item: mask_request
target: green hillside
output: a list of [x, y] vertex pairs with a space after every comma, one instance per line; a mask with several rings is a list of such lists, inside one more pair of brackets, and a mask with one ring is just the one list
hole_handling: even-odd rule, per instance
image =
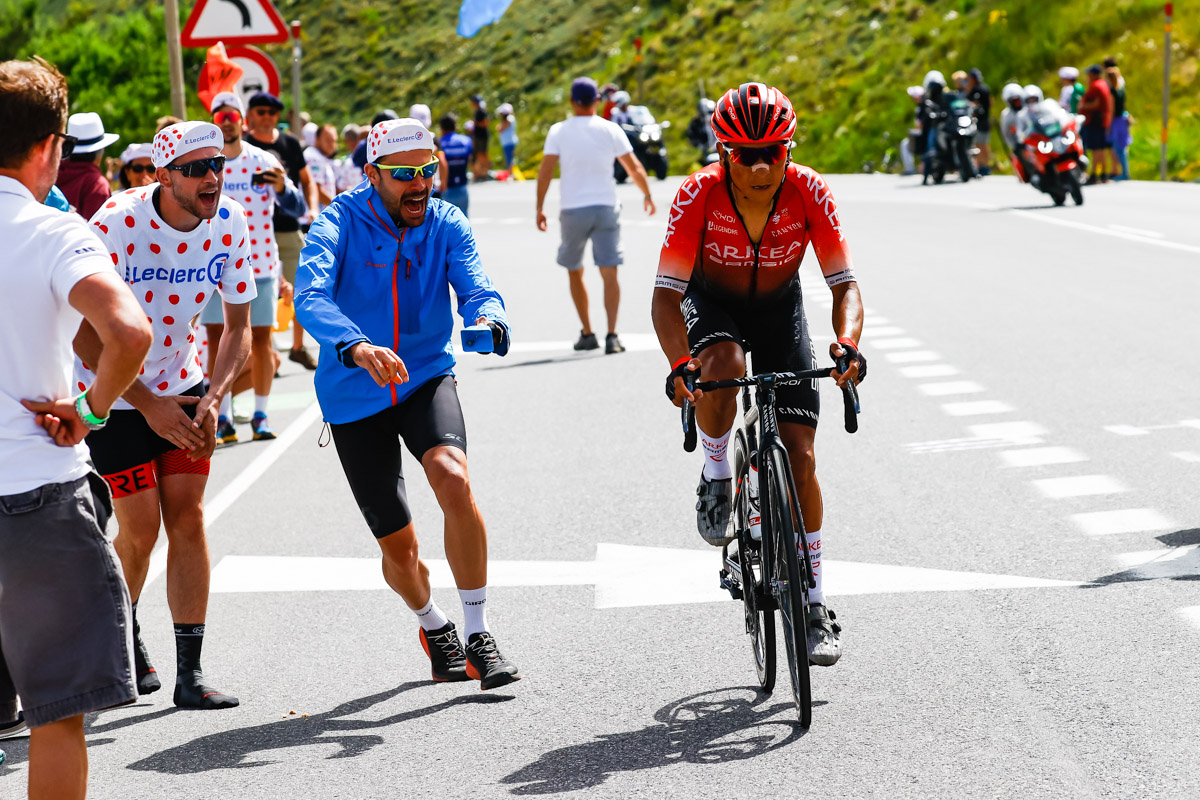
[[[502, 21], [467, 41], [454, 34], [459, 2], [433, 3], [402, 0], [278, 0], [284, 19], [302, 18], [306, 27], [303, 88], [306, 107], [317, 121], [365, 123], [381, 107], [404, 111], [413, 101], [467, 114], [466, 96], [478, 90], [494, 105], [507, 100], [516, 106], [522, 140], [517, 156], [525, 167], [536, 164], [547, 127], [567, 114], [564, 95], [571, 79], [583, 73], [619, 83], [662, 118], [673, 120], [669, 141], [676, 167], [684, 168], [692, 155], [682, 136], [702, 83], [710, 96], [750, 78], [774, 83], [789, 94], [800, 115], [798, 158], [827, 171], [855, 171], [884, 152], [883, 133], [901, 134], [912, 110], [904, 90], [932, 67], [946, 72], [978, 66], [995, 92], [1007, 81], [1036, 82], [1057, 95], [1056, 69], [1067, 62], [1082, 68], [1111, 54], [1119, 58], [1129, 85], [1129, 108], [1136, 120], [1131, 160], [1136, 178], [1156, 175], [1161, 108], [1162, 3], [1151, 0], [1060, 0], [1055, 4], [1028, 0], [814, 0], [807, 2], [732, 0], [641, 0], [640, 4], [610, 0], [516, 0]], [[83, 2], [4, 0], [11, 11], [29, 2], [37, 6], [35, 30], [23, 40], [0, 18], [0, 47], [11, 53], [38, 52], [88, 76], [98, 75], [105, 65], [87, 57], [87, 47], [122, 49], [111, 30], [132, 31], [142, 53], [134, 79], [148, 118], [167, 112], [166, 58], [139, 37], [161, 31], [161, 12], [134, 0], [87, 0]], [[1176, 3], [1170, 167], [1174, 177], [1200, 180], [1200, 93], [1194, 84], [1200, 57], [1200, 21]], [[117, 78], [99, 87], [71, 87], [92, 102], [113, 102], [113, 111], [129, 115], [119, 98], [130, 93]], [[287, 80], [289, 46], [269, 47]], [[202, 52], [189, 50], [187, 70], [192, 87]], [[640, 32], [644, 41], [644, 64], [636, 65], [633, 40]]]

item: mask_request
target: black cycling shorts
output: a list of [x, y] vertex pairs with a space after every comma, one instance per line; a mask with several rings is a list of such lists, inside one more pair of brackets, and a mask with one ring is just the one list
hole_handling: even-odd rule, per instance
[[455, 377], [446, 375], [429, 380], [403, 401], [371, 416], [349, 423], [330, 425], [333, 440], [352, 492], [363, 516], [375, 537], [382, 538], [406, 527], [413, 520], [406, 493], [401, 461], [401, 441], [418, 461], [432, 448], [442, 445], [455, 446], [466, 452], [465, 423], [457, 395]]
[[[753, 303], [727, 299], [710, 293], [693, 281], [684, 294], [681, 303], [691, 354], [695, 358], [706, 348], [721, 342], [733, 342], [741, 346], [744, 352], [753, 352], [753, 370], [758, 373], [812, 370], [816, 367], [816, 359], [808, 329], [799, 282], [794, 280], [778, 297]], [[776, 416], [781, 423], [797, 423], [817, 428], [820, 403], [816, 379], [779, 383], [776, 392]]]
[[[194, 461], [187, 458], [187, 452], [155, 432], [139, 410], [112, 410], [104, 428], [89, 433], [85, 440], [96, 469], [108, 483], [115, 500], [156, 487], [161, 476], [173, 474], [209, 474], [210, 459]], [[202, 398], [205, 393], [202, 383], [179, 393], [183, 396]], [[196, 405], [183, 405], [182, 409], [189, 417], [194, 418]]]

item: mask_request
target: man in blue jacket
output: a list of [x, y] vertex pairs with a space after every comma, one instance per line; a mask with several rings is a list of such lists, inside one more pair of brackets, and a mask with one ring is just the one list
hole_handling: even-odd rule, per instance
[[[317, 394], [351, 490], [382, 551], [384, 578], [418, 616], [420, 640], [431, 662], [434, 681], [480, 680], [483, 690], [505, 685], [520, 678], [516, 665], [502, 656], [488, 627], [486, 612], [487, 541], [485, 527], [468, 482], [465, 426], [455, 387], [451, 286], [463, 321], [490, 326], [494, 352], [503, 356], [509, 348], [509, 328], [503, 301], [481, 266], [473, 234], [464, 215], [455, 206], [429, 196], [438, 166], [432, 134], [416, 119], [398, 119], [376, 123], [366, 141], [368, 182], [335, 198], [312, 225], [300, 260], [295, 289], [295, 315], [322, 347], [315, 379]], [[445, 516], [445, 550], [464, 606], [465, 649], [454, 626], [432, 599], [428, 568], [420, 559], [402, 472], [400, 439], [422, 465]]]

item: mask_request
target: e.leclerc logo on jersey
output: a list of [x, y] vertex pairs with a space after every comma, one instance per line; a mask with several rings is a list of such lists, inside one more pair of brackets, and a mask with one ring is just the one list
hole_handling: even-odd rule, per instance
[[183, 268], [126, 266], [125, 275], [126, 282], [130, 285], [151, 281], [163, 281], [173, 284], [180, 284], [205, 281], [213, 285], [217, 285], [221, 278], [223, 267], [229, 256], [228, 252], [215, 254], [206, 267]]

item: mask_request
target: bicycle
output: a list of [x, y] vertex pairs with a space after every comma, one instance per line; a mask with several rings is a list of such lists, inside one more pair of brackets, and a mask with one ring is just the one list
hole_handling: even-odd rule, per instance
[[[774, 690], [776, 669], [775, 610], [780, 611], [794, 699], [802, 728], [811, 726], [812, 702], [807, 643], [808, 590], [816, 585], [789, 457], [778, 432], [775, 410], [775, 389], [780, 383], [793, 380], [814, 380], [831, 377], [832, 367], [798, 372], [764, 373], [749, 377], [697, 383], [698, 372], [683, 377], [689, 391], [697, 388], [704, 392], [733, 388], [742, 388], [743, 428], [736, 431], [734, 443], [732, 523], [739, 546], [731, 556], [729, 545], [723, 547], [720, 583], [735, 600], [743, 600], [746, 633], [750, 635], [759, 685], [768, 694]], [[850, 382], [843, 389], [846, 432], [856, 433], [860, 405], [856, 389]], [[757, 468], [761, 522], [759, 538], [752, 536], [750, 521], [751, 468]], [[695, 408], [685, 399], [682, 410], [685, 451], [693, 452], [696, 444]], [[837, 359], [837, 370], [842, 374], [849, 368], [850, 358]], [[756, 387], [752, 406], [749, 387]], [[798, 553], [803, 555], [803, 574]]]

